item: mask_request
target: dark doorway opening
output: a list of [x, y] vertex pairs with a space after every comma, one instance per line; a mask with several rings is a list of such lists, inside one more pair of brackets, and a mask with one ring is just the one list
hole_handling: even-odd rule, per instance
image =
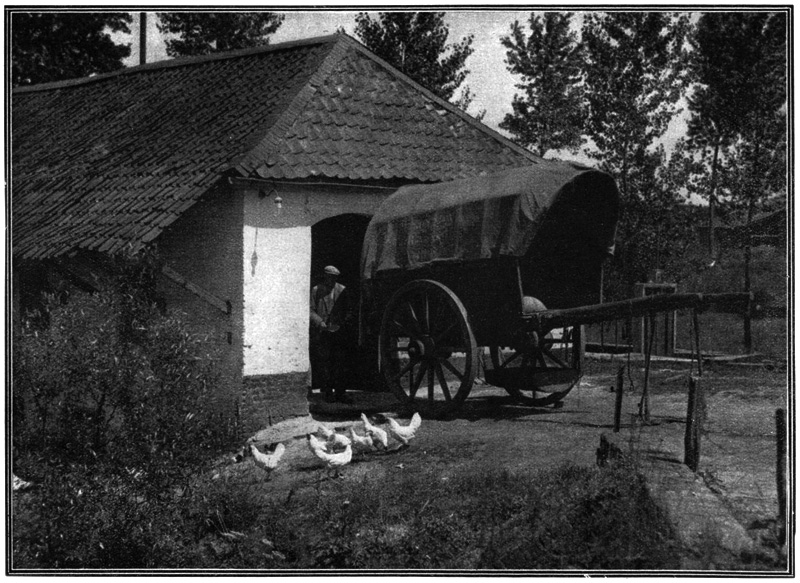
[[340, 270], [338, 281], [346, 287], [336, 304], [334, 320], [340, 326], [335, 332], [319, 333], [312, 327], [310, 338], [310, 348], [312, 386], [326, 392], [326, 400], [331, 398], [332, 391], [336, 392], [336, 399], [345, 399], [343, 393], [360, 387], [359, 363], [357, 341], [357, 307], [359, 296], [359, 281], [360, 257], [365, 234], [370, 220], [369, 216], [354, 214], [343, 214], [323, 220], [312, 226], [311, 273], [311, 288], [322, 281], [324, 267], [331, 264]]
[[351, 214], [342, 214], [320, 221], [312, 226], [311, 277], [311, 286], [316, 285], [321, 280], [324, 267], [332, 264], [340, 270], [339, 282], [353, 291], [359, 290], [359, 279], [360, 257], [365, 233], [371, 217], [365, 215]]

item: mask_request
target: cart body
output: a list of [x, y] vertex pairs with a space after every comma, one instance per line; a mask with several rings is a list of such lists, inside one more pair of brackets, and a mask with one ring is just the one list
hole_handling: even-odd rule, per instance
[[[613, 250], [620, 198], [613, 179], [606, 174], [577, 164], [544, 160], [533, 166], [447, 183], [403, 187], [385, 201], [370, 222], [363, 247], [361, 266], [360, 342], [363, 350], [376, 346], [382, 370], [394, 359], [398, 371], [411, 372], [410, 384], [438, 384], [449, 384], [432, 361], [415, 374], [403, 365], [418, 355], [415, 348], [409, 354], [402, 344], [416, 338], [423, 352], [435, 338], [436, 326], [442, 334], [447, 322], [434, 323], [438, 313], [454, 312], [445, 318], [465, 319], [466, 330], [460, 344], [437, 351], [445, 373], [449, 370], [447, 352], [461, 354], [472, 346], [528, 350], [531, 339], [526, 324], [532, 312], [544, 309], [562, 309], [597, 303], [600, 298], [602, 262]], [[426, 312], [428, 331], [421, 330], [422, 312]], [[437, 296], [439, 312], [429, 312]], [[385, 370], [390, 387], [395, 375]]]

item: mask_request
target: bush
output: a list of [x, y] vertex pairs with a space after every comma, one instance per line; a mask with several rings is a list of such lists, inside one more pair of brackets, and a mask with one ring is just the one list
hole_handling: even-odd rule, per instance
[[213, 362], [202, 337], [191, 334], [179, 314], [162, 312], [153, 300], [153, 260], [149, 256], [118, 259], [119, 273], [111, 289], [97, 294], [75, 293], [66, 304], [50, 301], [48, 328], [17, 327], [13, 345], [13, 439], [15, 472], [40, 484], [42, 506], [27, 509], [25, 520], [15, 523], [14, 544], [17, 560], [27, 566], [138, 567], [167, 563], [181, 537], [175, 537], [183, 508], [176, 494], [189, 492], [193, 479], [234, 436], [232, 424], [221, 423], [217, 413], [209, 408], [215, 376]]

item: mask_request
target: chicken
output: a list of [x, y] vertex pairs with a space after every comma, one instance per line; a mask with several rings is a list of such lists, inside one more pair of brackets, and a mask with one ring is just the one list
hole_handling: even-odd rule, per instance
[[389, 433], [396, 439], [401, 442], [404, 446], [408, 446], [408, 442], [415, 437], [416, 432], [419, 428], [421, 424], [421, 417], [419, 413], [415, 412], [408, 425], [404, 426], [400, 425], [394, 418], [388, 418], [389, 426]]
[[330, 429], [323, 425], [318, 425], [317, 432], [320, 435], [326, 440], [330, 439], [335, 433], [335, 431]]
[[283, 443], [279, 443], [272, 454], [267, 454], [261, 453], [254, 444], [250, 444], [250, 451], [254, 459], [256, 465], [267, 472], [267, 480], [271, 475], [271, 474], [276, 468], [285, 451], [285, 447]]
[[373, 442], [372, 438], [368, 435], [361, 436], [356, 433], [354, 428], [351, 425], [350, 430], [350, 438], [355, 450], [363, 452], [367, 451], [371, 451], [375, 449], [375, 445]]
[[351, 445], [351, 440], [345, 435], [334, 432], [326, 439], [326, 448], [328, 452], [334, 452], [339, 451], [345, 448], [346, 446]]
[[13, 473], [13, 491], [20, 491], [25, 490], [33, 486], [33, 483], [24, 480], [18, 477]]
[[364, 428], [367, 435], [371, 437], [375, 446], [381, 445], [384, 449], [388, 449], [388, 436], [385, 430], [371, 424], [367, 416], [363, 413], [361, 413], [361, 418], [364, 424]]
[[329, 453], [321, 449], [313, 451], [317, 457], [324, 462], [329, 472], [334, 471], [335, 476], [339, 477], [339, 469], [351, 462], [353, 452], [352, 447], [349, 443], [343, 452], [337, 453]]
[[307, 438], [308, 446], [312, 453], [316, 455], [317, 451], [325, 451], [326, 447], [326, 442], [319, 439], [312, 433], [307, 434]]

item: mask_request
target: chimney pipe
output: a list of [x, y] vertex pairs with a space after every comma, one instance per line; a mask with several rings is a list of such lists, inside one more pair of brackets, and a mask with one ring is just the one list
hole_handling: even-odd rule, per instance
[[146, 64], [146, 49], [147, 27], [147, 18], [145, 12], [140, 12], [140, 31], [139, 45], [140, 57], [139, 61], [140, 65]]

